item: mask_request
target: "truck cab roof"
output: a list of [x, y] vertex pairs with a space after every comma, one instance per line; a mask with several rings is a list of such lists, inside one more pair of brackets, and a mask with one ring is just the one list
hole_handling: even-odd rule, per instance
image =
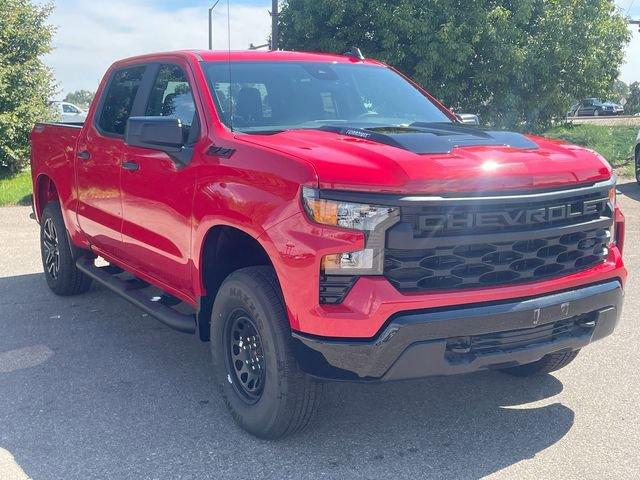
[[252, 62], [258, 61], [265, 62], [321, 62], [344, 63], [364, 63], [374, 65], [384, 65], [383, 63], [372, 59], [367, 59], [361, 60], [353, 56], [344, 54], [344, 55], [315, 52], [277, 51], [253, 50], [178, 50], [142, 55], [119, 60], [116, 64], [145, 60], [150, 61], [171, 56], [176, 57], [190, 58], [197, 61], [212, 62], [239, 62], [243, 61]]

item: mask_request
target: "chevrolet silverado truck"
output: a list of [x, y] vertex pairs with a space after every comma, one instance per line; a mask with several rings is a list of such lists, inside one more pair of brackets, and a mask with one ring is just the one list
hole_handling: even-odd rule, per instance
[[615, 176], [605, 158], [590, 150], [539, 137], [467, 126], [415, 82], [388, 66], [353, 53], [337, 55], [290, 52], [240, 52], [184, 51], [141, 56], [116, 62], [105, 75], [84, 125], [39, 123], [33, 128], [31, 157], [35, 216], [40, 225], [43, 267], [47, 285], [57, 295], [82, 294], [96, 281], [172, 328], [210, 342], [214, 379], [234, 419], [247, 431], [262, 438], [279, 438], [306, 427], [320, 403], [325, 380], [374, 382], [466, 373], [494, 368], [520, 377], [544, 374], [568, 365], [583, 347], [612, 333], [620, 316], [627, 273], [623, 264], [624, 218], [616, 202]]

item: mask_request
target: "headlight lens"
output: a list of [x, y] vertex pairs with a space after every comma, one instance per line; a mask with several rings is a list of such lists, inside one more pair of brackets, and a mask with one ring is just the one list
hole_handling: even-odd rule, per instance
[[353, 252], [331, 254], [324, 257], [321, 263], [323, 272], [328, 275], [382, 275], [384, 266], [385, 231], [399, 220], [399, 208], [393, 207], [347, 202], [320, 198], [318, 190], [303, 187], [303, 203], [308, 216], [315, 222], [326, 225], [362, 231], [365, 233], [366, 244], [364, 250]]
[[318, 191], [310, 188], [303, 188], [303, 200], [306, 211], [310, 218], [318, 223], [369, 232], [373, 231], [382, 223], [398, 212], [398, 208], [375, 205], [362, 204], [323, 199], [319, 198]]

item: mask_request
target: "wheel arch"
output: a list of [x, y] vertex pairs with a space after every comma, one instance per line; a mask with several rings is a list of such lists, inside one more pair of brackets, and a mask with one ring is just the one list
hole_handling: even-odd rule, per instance
[[59, 201], [59, 196], [57, 188], [52, 178], [46, 174], [42, 173], [37, 177], [34, 190], [34, 210], [39, 221], [46, 204], [52, 201]]
[[200, 310], [198, 316], [198, 332], [201, 340], [208, 341], [210, 336], [209, 328], [210, 322], [210, 317], [215, 297], [224, 280], [233, 272], [242, 268], [261, 265], [273, 267], [273, 264], [266, 249], [257, 238], [237, 227], [223, 224], [219, 224], [210, 227], [204, 236], [199, 253], [199, 273], [202, 295], [200, 299]]

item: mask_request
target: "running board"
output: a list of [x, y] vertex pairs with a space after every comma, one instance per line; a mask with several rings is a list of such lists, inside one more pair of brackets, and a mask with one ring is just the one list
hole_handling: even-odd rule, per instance
[[79, 270], [93, 279], [140, 308], [167, 326], [175, 330], [186, 333], [195, 333], [196, 327], [196, 319], [195, 315], [182, 314], [173, 309], [158, 302], [153, 302], [137, 289], [121, 279], [96, 266], [92, 257], [81, 257], [76, 261], [76, 265]]

